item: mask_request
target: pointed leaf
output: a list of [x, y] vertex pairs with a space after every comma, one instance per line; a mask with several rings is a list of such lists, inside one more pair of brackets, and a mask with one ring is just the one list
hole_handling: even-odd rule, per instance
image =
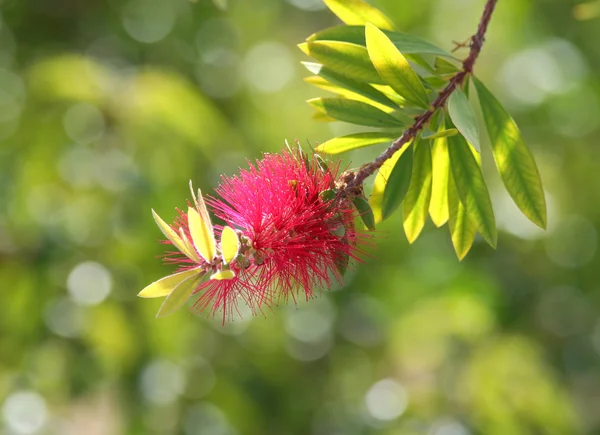
[[399, 136], [399, 133], [397, 134], [381, 132], [368, 132], [364, 133], [359, 133], [340, 137], [329, 140], [321, 144], [316, 147], [316, 152], [319, 152], [329, 154], [338, 154], [360, 148], [393, 141]]
[[361, 0], [323, 0], [327, 6], [340, 20], [349, 25], [363, 25], [368, 22], [373, 24], [380, 28], [384, 29], [393, 30], [395, 25], [380, 11], [376, 8]]
[[137, 296], [143, 298], [155, 298], [167, 296], [184, 280], [190, 277], [201, 274], [203, 270], [196, 268], [173, 274], [162, 278], [152, 283], [139, 292]]
[[182, 241], [185, 246], [187, 251], [191, 254], [193, 260], [198, 263], [201, 261], [201, 257], [198, 254], [192, 243], [186, 235], [183, 228], [181, 226], [179, 229], [179, 234]]
[[[383, 29], [383, 31], [401, 53], [406, 55], [411, 54], [425, 54], [441, 56], [452, 59], [456, 59], [451, 53], [436, 46], [423, 39], [410, 35], [394, 31], [390, 31]], [[334, 41], [345, 42], [362, 46], [366, 46], [365, 33], [364, 26], [337, 26], [323, 30], [312, 35], [306, 40], [310, 42], [323, 41]]]
[[409, 143], [403, 145], [400, 149], [393, 154], [391, 158], [385, 161], [379, 170], [375, 178], [372, 191], [368, 201], [374, 215], [375, 224], [382, 222], [383, 218], [382, 213], [383, 201], [384, 193], [388, 179], [394, 167], [398, 160], [404, 152], [410, 145]]
[[202, 280], [203, 276], [198, 274], [184, 280], [178, 285], [174, 289], [165, 300], [157, 313], [156, 318], [164, 317], [173, 313], [182, 307], [192, 295]]
[[238, 236], [232, 228], [228, 226], [224, 226], [221, 235], [221, 248], [223, 259], [225, 264], [229, 264], [238, 254], [239, 249], [240, 245]]
[[413, 243], [417, 239], [425, 224], [427, 218], [428, 208], [430, 203], [432, 183], [432, 160], [431, 147], [429, 142], [422, 141], [417, 143], [414, 149], [414, 159], [412, 175], [409, 188], [403, 203], [404, 225], [404, 229], [409, 243]]
[[497, 232], [492, 205], [487, 187], [479, 164], [473, 153], [472, 149], [466, 141], [461, 135], [458, 135], [447, 138], [451, 169], [453, 177], [460, 199], [466, 210], [469, 217], [476, 225], [483, 238], [494, 248], [497, 242]]
[[449, 215], [448, 196], [450, 169], [450, 160], [448, 150], [447, 141], [444, 136], [433, 141], [432, 158], [432, 194], [429, 206], [429, 212], [432, 222], [438, 227], [444, 225], [448, 220]]
[[214, 236], [211, 231], [211, 227], [199, 214], [194, 208], [190, 207], [188, 209], [188, 221], [190, 233], [195, 247], [206, 262], [211, 263], [215, 257], [216, 247]]
[[367, 200], [362, 197], [354, 196], [352, 200], [366, 228], [373, 232], [376, 229], [375, 224], [375, 220], [372, 208]]
[[384, 191], [381, 211], [383, 220], [387, 219], [403, 201], [410, 185], [412, 175], [413, 163], [413, 151], [412, 148], [402, 154], [394, 166], [387, 180]]
[[227, 269], [223, 269], [223, 270], [217, 272], [212, 275], [211, 274], [210, 280], [227, 280], [232, 279], [235, 277], [235, 273], [231, 270]]
[[480, 152], [481, 148], [480, 145], [479, 136], [475, 114], [464, 92], [457, 88], [451, 95], [447, 103], [448, 112], [453, 123], [460, 132], [466, 139], [472, 145]]
[[495, 161], [502, 180], [508, 192], [524, 215], [541, 228], [546, 228], [547, 222], [547, 217], [545, 196], [539, 172], [533, 156], [527, 147], [515, 122], [506, 111], [501, 104], [479, 80], [473, 78], [487, 130], [490, 140]]
[[362, 46], [343, 42], [333, 41], [318, 41], [301, 44], [300, 47], [305, 53], [319, 61], [323, 65], [340, 74], [354, 80], [365, 83], [370, 83], [385, 84], [375, 69], [371, 62], [366, 48]]
[[408, 101], [424, 108], [429, 108], [429, 98], [423, 84], [406, 59], [381, 30], [369, 23], [365, 27], [367, 48], [370, 59], [384, 82], [393, 88], [397, 93]]
[[357, 95], [365, 98], [369, 101], [375, 102], [392, 109], [398, 109], [398, 105], [391, 100], [381, 92], [376, 89], [371, 85], [351, 79], [345, 76], [319, 64], [315, 63], [304, 62], [303, 65], [313, 73], [316, 74], [326, 81], [326, 84], [320, 83], [312, 83], [318, 86], [325, 87], [329, 84], [329, 90], [347, 96]]
[[336, 269], [342, 278], [345, 274], [348, 268], [350, 257], [346, 252], [341, 252], [336, 255], [334, 259], [336, 265]]
[[463, 259], [469, 251], [473, 243], [477, 231], [477, 227], [469, 217], [465, 207], [460, 201], [455, 183], [451, 174], [450, 174], [447, 193], [449, 209], [449, 228], [453, 245], [459, 261]]
[[189, 258], [195, 261], [194, 259], [195, 257], [194, 253], [190, 252], [187, 248], [184, 242], [176, 232], [153, 210], [152, 211], [153, 216], [157, 225], [168, 240], [180, 251]]
[[459, 66], [441, 57], [436, 57], [434, 65], [435, 72], [440, 75], [453, 74], [459, 71]]
[[359, 101], [342, 98], [316, 98], [307, 101], [314, 108], [330, 117], [346, 122], [361, 125], [377, 127], [402, 127], [404, 124], [394, 117], [374, 107]]

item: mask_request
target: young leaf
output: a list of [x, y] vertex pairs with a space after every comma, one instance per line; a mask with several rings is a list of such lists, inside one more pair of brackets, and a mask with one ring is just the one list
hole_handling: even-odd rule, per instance
[[446, 194], [448, 199], [449, 213], [449, 228], [453, 245], [459, 261], [463, 259], [469, 251], [473, 243], [477, 231], [477, 227], [470, 218], [463, 204], [461, 203], [454, 180], [451, 174], [449, 175], [448, 190]]
[[155, 298], [167, 296], [183, 281], [190, 277], [201, 274], [202, 270], [198, 268], [195, 268], [164, 277], [152, 283], [139, 292], [137, 296], [144, 298]]
[[155, 221], [157, 225], [162, 232], [167, 238], [177, 249], [183, 253], [189, 258], [193, 260], [195, 259], [194, 253], [188, 250], [186, 245], [177, 233], [153, 210], [152, 209], [152, 214]]
[[235, 273], [231, 270], [227, 269], [223, 269], [223, 270], [217, 272], [212, 275], [211, 274], [210, 280], [227, 280], [232, 279], [235, 277]]
[[211, 263], [214, 258], [216, 249], [216, 244], [214, 238], [214, 234], [212, 234], [212, 225], [204, 220], [194, 208], [190, 207], [188, 209], [188, 221], [190, 233], [195, 247], [206, 262]]
[[472, 149], [466, 141], [461, 135], [458, 135], [447, 138], [451, 169], [453, 178], [461, 201], [465, 207], [466, 211], [470, 218], [477, 226], [478, 230], [482, 236], [492, 247], [496, 247], [497, 241], [497, 232], [492, 205], [487, 187], [479, 164], [473, 153]]
[[371, 24], [367, 23], [365, 27], [366, 41], [369, 56], [378, 73], [385, 83], [392, 87], [397, 93], [408, 101], [425, 108], [429, 107], [429, 99], [426, 91], [419, 77], [414, 71], [406, 59], [381, 30]]
[[156, 315], [157, 318], [164, 317], [173, 313], [183, 306], [197, 288], [201, 281], [204, 275], [197, 274], [188, 278], [179, 283], [164, 301]]
[[352, 200], [366, 228], [372, 231], [376, 230], [375, 225], [375, 219], [372, 208], [369, 203], [363, 198], [359, 196], [355, 196]]
[[363, 25], [368, 22], [372, 23], [378, 27], [383, 29], [394, 30], [394, 25], [380, 10], [361, 0], [324, 0], [324, 2], [331, 11], [346, 24], [351, 25]]
[[476, 89], [487, 130], [490, 140], [495, 161], [502, 180], [508, 192], [516, 204], [526, 217], [541, 228], [546, 228], [547, 218], [545, 196], [537, 166], [531, 153], [527, 147], [515, 122], [506, 111], [501, 104], [481, 82], [474, 77], [473, 81]]
[[413, 243], [418, 237], [423, 228], [427, 218], [427, 214], [431, 196], [432, 180], [432, 157], [430, 143], [421, 141], [415, 144], [413, 169], [409, 188], [403, 203], [404, 229], [409, 243]]
[[433, 141], [432, 158], [432, 194], [429, 206], [429, 212], [432, 222], [439, 228], [448, 221], [449, 216], [448, 195], [450, 171], [450, 162], [446, 137], [441, 137]]
[[236, 233], [232, 228], [228, 226], [224, 226], [221, 235], [221, 248], [224, 264], [229, 264], [237, 256], [240, 246], [239, 239]]
[[306, 54], [314, 58], [325, 66], [338, 73], [349, 78], [360, 82], [369, 83], [385, 84], [370, 61], [366, 48], [362, 46], [338, 41], [316, 41], [300, 44], [299, 46]]
[[374, 107], [359, 101], [343, 98], [315, 98], [307, 101], [314, 108], [330, 117], [346, 122], [361, 125], [377, 127], [402, 127], [404, 124], [396, 118]]
[[408, 190], [411, 181], [413, 165], [413, 149], [409, 149], [402, 154], [394, 166], [387, 180], [383, 196], [381, 216], [383, 220], [387, 219], [393, 212], [403, 201]]
[[367, 132], [365, 133], [359, 133], [335, 138], [327, 141], [321, 144], [316, 147], [316, 152], [319, 152], [329, 154], [338, 154], [360, 148], [393, 141], [400, 135], [398, 134], [382, 132]]
[[472, 108], [466, 96], [460, 89], [456, 89], [451, 95], [448, 101], [448, 112], [453, 123], [460, 132], [466, 139], [472, 145], [480, 152], [481, 149], [480, 144], [476, 118]]
[[[411, 54], [433, 55], [447, 57], [445, 58], [456, 59], [452, 54], [420, 38], [399, 32], [384, 30], [383, 31], [401, 53], [406, 55]], [[365, 33], [364, 26], [337, 26], [323, 30], [312, 35], [307, 38], [307, 42], [324, 41], [336, 41], [349, 43], [364, 46], [366, 46]]]
[[424, 134], [420, 137], [425, 140], [431, 140], [453, 136], [457, 134], [458, 130], [454, 128], [450, 128], [452, 129], [447, 129], [441, 130], [437, 132], [432, 132], [428, 134]]
[[328, 90], [346, 96], [358, 95], [366, 98], [367, 102], [372, 101], [392, 109], [398, 109], [398, 105], [382, 93], [369, 84], [360, 82], [349, 78], [317, 63], [303, 62], [304, 66], [310, 71], [319, 76], [327, 82], [329, 86], [317, 83], [312, 83], [318, 86], [324, 87]]
[[194, 246], [185, 233], [183, 228], [181, 226], [179, 229], [179, 234], [182, 241], [185, 246], [187, 251], [191, 254], [193, 260], [197, 263], [201, 262], [201, 258], [200, 256], [197, 252]]

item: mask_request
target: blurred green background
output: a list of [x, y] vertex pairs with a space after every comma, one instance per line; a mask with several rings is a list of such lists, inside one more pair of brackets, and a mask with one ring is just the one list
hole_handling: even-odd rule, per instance
[[[210, 193], [222, 174], [231, 174], [264, 151], [279, 151], [285, 138], [313, 144], [347, 132], [347, 125], [313, 122], [306, 100], [322, 93], [302, 82], [304, 55], [294, 46], [311, 33], [338, 23], [319, 0], [236, 0], [212, 2], [208, 0], [1, 0], [0, 16], [0, 433], [68, 435], [171, 434], [195, 435], [296, 434], [304, 435], [413, 434], [443, 435], [600, 434], [600, 260], [597, 249], [600, 220], [600, 151], [597, 140], [600, 129], [600, 27], [593, 2], [574, 14], [575, 0], [501, 0], [476, 72], [511, 110], [538, 160], [549, 203], [549, 231], [538, 231], [519, 214], [493, 175], [489, 180], [502, 233], [496, 252], [479, 241], [462, 264], [454, 256], [447, 230], [429, 227], [413, 247], [406, 243], [399, 214], [380, 226], [370, 257], [348, 274], [343, 285], [311, 302], [277, 307], [264, 318], [247, 315], [228, 325], [181, 311], [167, 319], [154, 319], [160, 300], [136, 300], [137, 291], [170, 271], [158, 258], [162, 251], [150, 208], [168, 220], [188, 199], [188, 179]], [[474, 33], [484, 0], [378, 0], [401, 31], [420, 36], [449, 49]], [[383, 150], [382, 145], [346, 156], [356, 167]]]

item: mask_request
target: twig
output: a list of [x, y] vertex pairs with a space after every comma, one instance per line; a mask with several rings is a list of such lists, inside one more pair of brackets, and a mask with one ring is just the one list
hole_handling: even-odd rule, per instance
[[470, 39], [470, 50], [469, 54], [462, 64], [462, 69], [452, 77], [450, 81], [445, 88], [441, 91], [436, 99], [428, 110], [416, 118], [414, 123], [378, 157], [374, 161], [364, 165], [357, 171], [353, 173], [346, 174], [345, 185], [342, 190], [349, 193], [358, 191], [365, 179], [373, 174], [397, 151], [403, 146], [413, 140], [416, 136], [426, 125], [437, 110], [443, 108], [449, 97], [456, 88], [462, 85], [466, 77], [473, 72], [474, 64], [480, 52], [485, 38], [485, 34], [493, 12], [498, 0], [487, 0], [477, 31]]

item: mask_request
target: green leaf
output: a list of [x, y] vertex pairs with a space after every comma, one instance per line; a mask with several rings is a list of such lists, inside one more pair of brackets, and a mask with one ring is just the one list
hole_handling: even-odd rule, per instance
[[373, 24], [380, 28], [384, 29], [393, 30], [395, 25], [380, 11], [376, 8], [361, 0], [323, 0], [329, 9], [345, 23], [349, 25], [363, 25], [368, 22]]
[[[304, 66], [313, 73], [325, 79], [326, 83], [311, 83], [329, 90], [351, 98], [356, 95], [366, 98], [367, 102], [371, 101], [382, 105], [392, 109], [398, 109], [398, 105], [389, 98], [369, 84], [360, 82], [349, 78], [317, 63], [303, 62]], [[311, 82], [309, 79], [305, 81]]]
[[465, 207], [460, 201], [457, 189], [452, 175], [450, 173], [447, 194], [449, 210], [449, 228], [453, 245], [459, 261], [463, 259], [469, 251], [473, 243], [477, 231], [477, 227], [469, 217]]
[[[347, 253], [343, 252], [340, 252], [335, 255], [334, 259], [336, 266], [336, 268], [341, 278], [344, 276], [348, 268], [350, 257]], [[347, 238], [343, 239], [345, 240], [347, 244]]]
[[431, 147], [429, 143], [422, 141], [415, 144], [414, 152], [414, 160], [410, 185], [403, 204], [404, 229], [409, 243], [413, 243], [417, 239], [425, 224], [431, 197], [432, 187], [432, 160]]
[[339, 74], [359, 82], [370, 83], [385, 84], [374, 67], [371, 62], [366, 48], [362, 46], [345, 42], [331, 41], [316, 41], [298, 45], [305, 53]]
[[381, 30], [369, 23], [365, 26], [366, 38], [366, 42], [369, 56], [378, 73], [385, 83], [392, 87], [397, 93], [408, 101], [425, 108], [429, 108], [429, 99], [426, 91], [419, 77], [414, 71], [404, 56], [398, 50]]
[[[424, 54], [440, 56], [452, 59], [456, 59], [452, 54], [420, 38], [399, 32], [384, 30], [383, 31], [401, 53], [405, 55], [410, 54]], [[311, 42], [316, 41], [334, 41], [345, 42], [358, 45], [366, 46], [365, 33], [364, 26], [336, 26], [316, 33], [308, 37], [307, 41]]]
[[453, 136], [457, 134], [458, 134], [458, 130], [453, 128], [449, 129], [447, 129], [441, 130], [437, 132], [429, 132], [428, 134], [424, 134], [420, 137], [424, 140], [431, 140]]
[[450, 160], [450, 165], [453, 177], [461, 202], [465, 207], [466, 211], [470, 218], [477, 226], [478, 230], [482, 236], [492, 247], [496, 247], [497, 241], [497, 232], [492, 205], [487, 187], [479, 164], [473, 153], [473, 150], [461, 135], [447, 137]]
[[187, 278], [181, 282], [175, 288], [164, 301], [157, 313], [156, 317], [164, 317], [173, 313], [182, 307], [192, 295], [197, 288], [205, 274], [199, 275], [197, 274]]
[[472, 145], [480, 152], [481, 149], [480, 144], [476, 116], [465, 94], [460, 89], [456, 89], [451, 95], [448, 101], [447, 107], [451, 120], [458, 130], [465, 138]]
[[201, 274], [202, 270], [198, 268], [195, 268], [164, 277], [152, 283], [139, 292], [137, 296], [144, 298], [154, 298], [168, 296], [181, 282], [190, 277]]
[[396, 118], [378, 109], [363, 102], [344, 98], [318, 98], [307, 101], [314, 108], [332, 118], [342, 121], [355, 124], [376, 127], [401, 127], [405, 125]]
[[375, 229], [375, 218], [370, 204], [364, 198], [359, 196], [355, 196], [352, 200], [366, 228], [372, 231], [376, 230]]
[[329, 154], [338, 154], [360, 148], [393, 141], [400, 135], [398, 134], [382, 132], [364, 132], [340, 137], [329, 140], [321, 144], [316, 147], [316, 152], [319, 152]]
[[[432, 222], [439, 228], [448, 221], [449, 216], [448, 195], [450, 171], [450, 161], [446, 137], [441, 137], [433, 141], [432, 154], [432, 194], [429, 206], [429, 212]], [[442, 124], [441, 128], [444, 128]]]
[[485, 123], [492, 147], [495, 162], [502, 180], [508, 192], [513, 199], [515, 203], [527, 218], [540, 227], [545, 229], [547, 225], [547, 217], [545, 196], [539, 172], [533, 156], [527, 147], [515, 122], [506, 111], [501, 104], [480, 81], [473, 77]]
[[413, 149], [409, 149], [402, 154], [394, 166], [386, 183], [382, 201], [381, 214], [383, 220], [387, 219], [403, 201], [410, 185], [412, 175], [413, 161]]
[[224, 264], [230, 264], [237, 255], [239, 250], [240, 244], [238, 236], [232, 228], [228, 226], [224, 226], [221, 235], [221, 248]]
[[457, 73], [459, 71], [459, 67], [455, 64], [447, 60], [442, 57], [436, 57], [434, 65], [435, 72], [440, 75], [453, 74]]
[[383, 220], [382, 211], [384, 193], [388, 179], [394, 167], [398, 160], [407, 148], [409, 147], [410, 143], [408, 143], [403, 145], [400, 149], [393, 154], [391, 158], [385, 161], [377, 173], [374, 182], [372, 191], [368, 201], [373, 212], [375, 223], [379, 223]]

